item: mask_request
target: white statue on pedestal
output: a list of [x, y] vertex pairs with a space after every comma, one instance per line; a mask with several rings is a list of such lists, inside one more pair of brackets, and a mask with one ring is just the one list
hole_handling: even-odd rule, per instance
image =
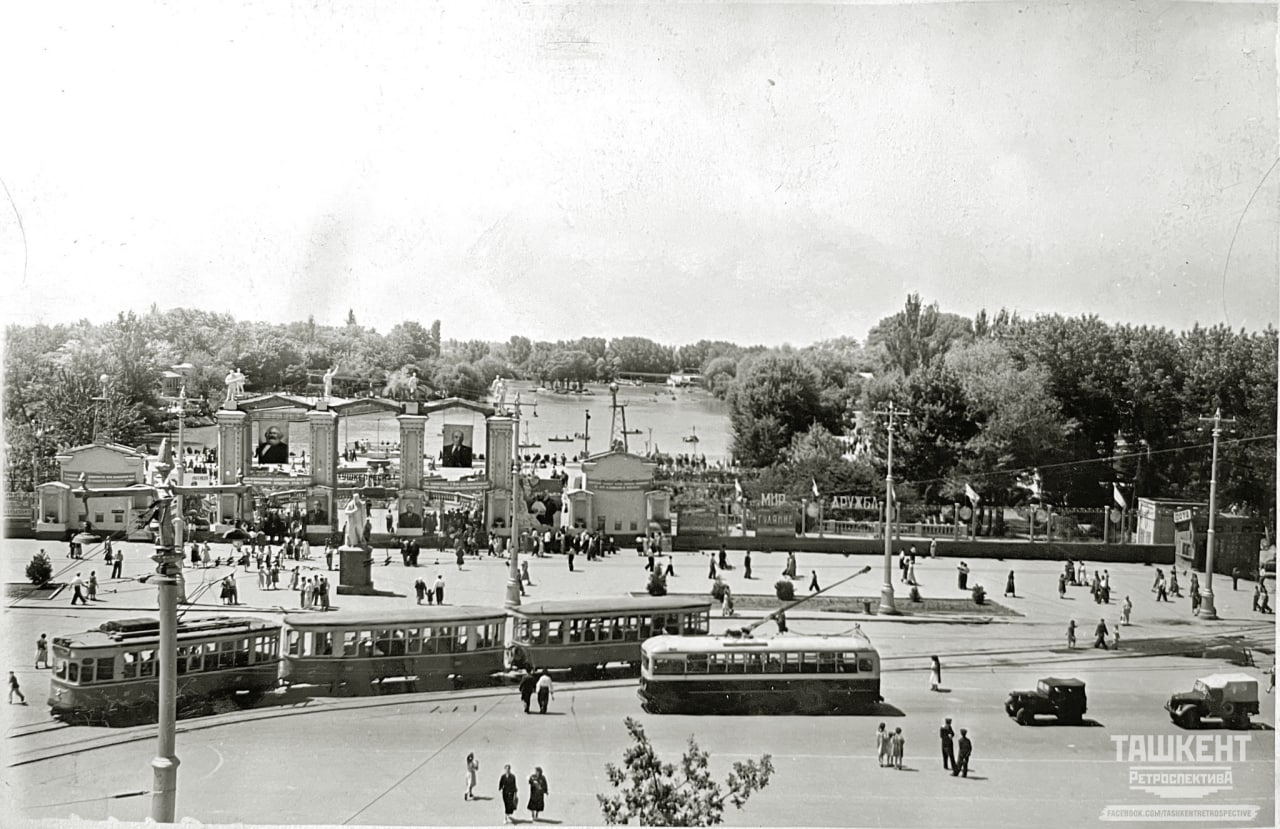
[[506, 387], [505, 382], [500, 375], [495, 375], [495, 379], [491, 385], [490, 390], [491, 396], [495, 409], [500, 410], [505, 407], [506, 391]]
[[236, 398], [244, 393], [244, 385], [246, 378], [244, 374], [238, 370], [239, 369], [234, 367], [228, 373], [224, 379], [226, 386], [226, 396], [224, 403], [229, 404], [233, 404]]
[[364, 548], [364, 526], [366, 519], [365, 509], [358, 493], [353, 493], [352, 497], [343, 510], [346, 520], [344, 535], [344, 547]]
[[323, 376], [323, 397], [327, 399], [331, 396], [333, 379], [336, 375], [337, 365], [335, 364], [326, 371]]

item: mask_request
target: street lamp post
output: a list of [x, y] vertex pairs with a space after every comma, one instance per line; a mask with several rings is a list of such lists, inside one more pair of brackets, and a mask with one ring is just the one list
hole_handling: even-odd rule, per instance
[[518, 393], [516, 400], [511, 407], [514, 417], [511, 490], [510, 521], [509, 568], [505, 602], [506, 608], [517, 607], [521, 605], [522, 582], [519, 567], [519, 558], [521, 539], [521, 515], [525, 510], [521, 481], [523, 468], [518, 442], [522, 404]]
[[1206, 544], [1205, 579], [1201, 591], [1201, 603], [1199, 616], [1203, 620], [1218, 620], [1215, 606], [1212, 584], [1214, 564], [1216, 504], [1216, 474], [1218, 454], [1218, 443], [1224, 424], [1235, 424], [1235, 419], [1222, 418], [1221, 410], [1217, 409], [1212, 417], [1200, 417], [1199, 421], [1212, 423], [1212, 453], [1208, 526]]
[[907, 410], [896, 407], [891, 400], [886, 410], [875, 412], [888, 416], [888, 446], [887, 453], [885, 511], [884, 538], [884, 580], [878, 613], [884, 615], [899, 615], [896, 608], [892, 578], [892, 530], [894, 517], [895, 503], [892, 472], [894, 421], [895, 416], [910, 414]]
[[160, 626], [158, 724], [157, 754], [152, 760], [153, 776], [151, 818], [158, 823], [171, 823], [175, 820], [177, 785], [177, 772], [180, 762], [176, 754], [176, 644], [178, 589], [183, 553], [180, 545], [175, 549], [175, 529], [171, 512], [176, 506], [176, 498], [166, 505], [160, 516], [160, 541], [152, 558], [157, 564], [158, 605]]

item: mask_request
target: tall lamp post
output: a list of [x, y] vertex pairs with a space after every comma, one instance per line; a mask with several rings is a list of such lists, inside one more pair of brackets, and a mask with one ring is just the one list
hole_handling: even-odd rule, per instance
[[876, 410], [876, 414], [887, 415], [888, 419], [887, 429], [888, 439], [886, 479], [884, 542], [884, 580], [878, 613], [884, 615], [899, 615], [896, 608], [892, 578], [892, 529], [894, 517], [895, 505], [892, 470], [894, 422], [895, 416], [909, 414], [908, 410], [897, 408], [891, 400], [886, 410]]
[[176, 754], [176, 703], [177, 697], [176, 664], [177, 608], [183, 553], [180, 545], [175, 549], [175, 522], [172, 513], [178, 503], [177, 495], [164, 506], [160, 519], [159, 543], [152, 558], [157, 564], [158, 607], [160, 624], [158, 726], [157, 755], [152, 759], [153, 779], [151, 818], [158, 823], [172, 823], [175, 819], [177, 787], [177, 773], [180, 762]]
[[1205, 579], [1201, 588], [1201, 603], [1199, 616], [1203, 620], [1218, 620], [1215, 606], [1212, 584], [1214, 566], [1216, 503], [1216, 474], [1218, 454], [1218, 443], [1224, 424], [1229, 425], [1236, 423], [1234, 418], [1223, 418], [1218, 408], [1212, 417], [1200, 417], [1199, 421], [1213, 424], [1212, 433], [1212, 453], [1208, 526], [1206, 544]]
[[521, 515], [525, 511], [521, 477], [523, 470], [518, 442], [522, 404], [518, 393], [516, 400], [510, 407], [515, 420], [512, 442], [512, 468], [510, 522], [511, 543], [509, 545], [509, 568], [505, 602], [506, 607], [518, 607], [521, 603], [522, 586], [519, 565], [519, 557], [521, 541]]

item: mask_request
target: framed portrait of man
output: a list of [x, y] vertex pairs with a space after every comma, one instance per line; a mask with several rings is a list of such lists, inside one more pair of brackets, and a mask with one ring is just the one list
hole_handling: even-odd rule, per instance
[[290, 462], [288, 440], [288, 422], [271, 422], [262, 423], [259, 442], [255, 450], [254, 456], [255, 464], [260, 465], [287, 464]]
[[473, 425], [455, 425], [445, 424], [444, 429], [444, 444], [441, 455], [442, 466], [453, 468], [468, 468], [472, 466], [473, 454], [472, 449]]

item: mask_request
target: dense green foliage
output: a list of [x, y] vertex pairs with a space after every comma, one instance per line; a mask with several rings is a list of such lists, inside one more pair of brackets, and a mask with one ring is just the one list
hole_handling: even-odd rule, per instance
[[597, 794], [605, 825], [634, 824], [642, 826], [710, 826], [722, 824], [725, 807], [730, 804], [741, 810], [753, 793], [767, 787], [774, 770], [769, 753], [759, 759], [735, 762], [723, 786], [711, 778], [708, 753], [700, 748], [692, 735], [678, 766], [660, 759], [640, 724], [628, 716], [625, 725], [633, 743], [624, 752], [623, 767], [606, 764], [606, 775], [617, 794], [609, 795]]

